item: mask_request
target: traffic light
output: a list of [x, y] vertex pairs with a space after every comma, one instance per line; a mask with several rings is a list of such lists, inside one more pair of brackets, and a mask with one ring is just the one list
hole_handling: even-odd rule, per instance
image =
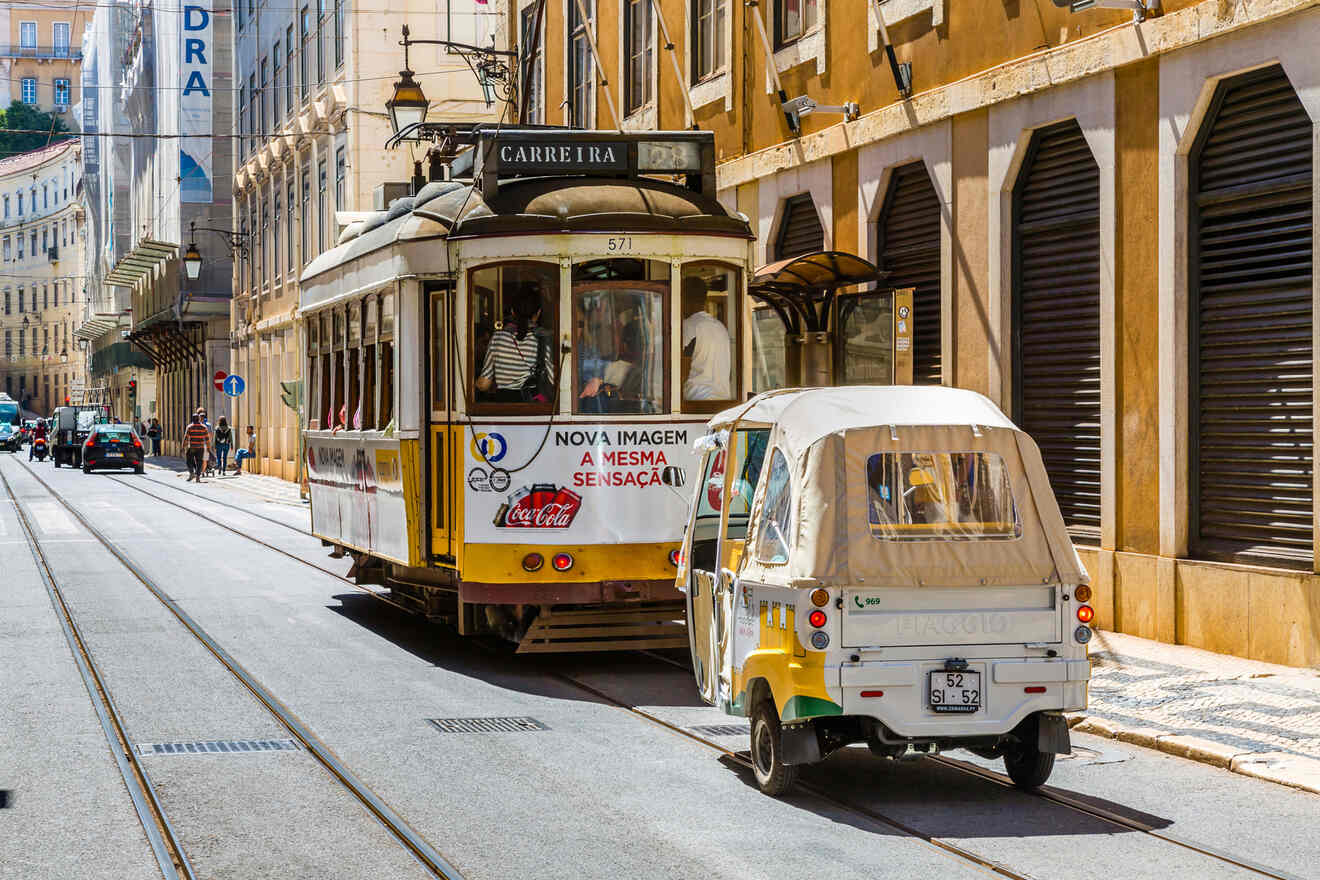
[[67, 394], [64, 398], [64, 405], [67, 405], [66, 406], [70, 404], [70, 398]]
[[130, 403], [136, 400], [137, 386], [136, 379], [130, 379], [127, 385], [127, 392]]

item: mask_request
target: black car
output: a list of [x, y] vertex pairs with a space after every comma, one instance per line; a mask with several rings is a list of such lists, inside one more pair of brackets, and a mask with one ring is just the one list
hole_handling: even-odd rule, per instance
[[99, 424], [93, 426], [83, 445], [81, 459], [83, 472], [88, 473], [97, 468], [132, 468], [140, 475], [144, 470], [143, 459], [144, 451], [142, 441], [128, 424]]

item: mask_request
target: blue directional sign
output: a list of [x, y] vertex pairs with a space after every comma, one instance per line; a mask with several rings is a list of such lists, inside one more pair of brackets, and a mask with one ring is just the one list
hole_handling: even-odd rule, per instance
[[226, 394], [232, 397], [236, 397], [242, 394], [245, 389], [245, 382], [240, 376], [233, 374], [229, 374], [223, 381], [223, 389]]

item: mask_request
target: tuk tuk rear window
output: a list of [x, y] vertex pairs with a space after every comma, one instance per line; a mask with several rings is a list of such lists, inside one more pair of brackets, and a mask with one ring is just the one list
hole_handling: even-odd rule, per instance
[[902, 541], [957, 540], [1011, 540], [1021, 537], [1022, 529], [1007, 469], [1001, 455], [981, 452], [937, 453], [875, 453], [867, 459], [868, 516], [871, 533], [876, 539]]

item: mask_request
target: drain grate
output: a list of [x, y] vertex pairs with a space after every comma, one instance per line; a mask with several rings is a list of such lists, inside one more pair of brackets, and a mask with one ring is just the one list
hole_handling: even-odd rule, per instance
[[280, 739], [276, 740], [226, 740], [159, 743], [140, 743], [136, 746], [139, 756], [158, 755], [252, 753], [257, 752], [299, 750], [297, 743], [291, 739]]
[[731, 724], [694, 726], [687, 728], [692, 732], [704, 735], [721, 736], [750, 736], [750, 725]]
[[531, 717], [508, 717], [440, 718], [426, 719], [441, 732], [452, 733], [524, 732], [549, 730], [548, 726]]

